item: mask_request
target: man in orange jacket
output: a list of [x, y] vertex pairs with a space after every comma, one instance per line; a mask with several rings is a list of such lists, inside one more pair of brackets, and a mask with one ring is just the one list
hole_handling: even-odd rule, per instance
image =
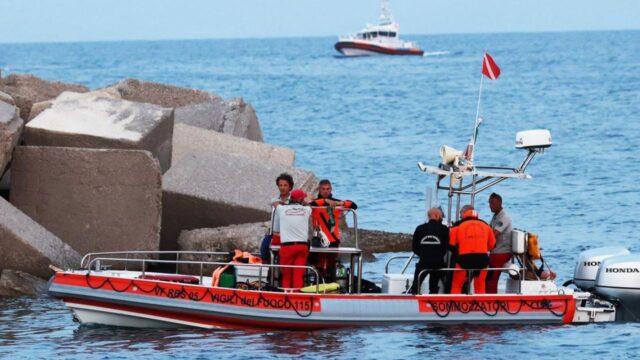
[[[495, 236], [490, 226], [483, 221], [479, 219], [477, 213], [472, 206], [467, 206], [468, 210], [465, 211], [462, 219], [457, 226], [452, 227], [450, 231], [450, 246], [457, 246], [458, 252], [456, 263], [456, 269], [482, 269], [488, 267], [489, 259], [488, 252], [495, 247], [496, 241]], [[453, 277], [451, 294], [460, 294], [464, 283], [467, 279], [467, 271], [455, 271]], [[487, 273], [486, 269], [474, 272], [474, 292], [477, 294], [485, 294], [485, 284]]]
[[[309, 203], [312, 207], [312, 222], [313, 226], [318, 228], [327, 238], [329, 242], [329, 247], [339, 247], [340, 241], [340, 219], [343, 212], [340, 208], [344, 208], [357, 209], [357, 205], [353, 202], [348, 200], [340, 200], [333, 197], [332, 192], [332, 184], [328, 179], [324, 179], [319, 182], [318, 197]], [[327, 282], [331, 282], [335, 280], [335, 273], [337, 258], [337, 254], [318, 254], [318, 256], [310, 260], [316, 267]]]

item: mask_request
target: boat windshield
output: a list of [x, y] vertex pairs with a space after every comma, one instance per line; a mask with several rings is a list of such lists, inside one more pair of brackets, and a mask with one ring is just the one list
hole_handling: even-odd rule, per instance
[[369, 39], [379, 37], [392, 37], [392, 38], [397, 36], [397, 32], [379, 31], [375, 31], [373, 32], [359, 33], [357, 34], [357, 38], [362, 39]]

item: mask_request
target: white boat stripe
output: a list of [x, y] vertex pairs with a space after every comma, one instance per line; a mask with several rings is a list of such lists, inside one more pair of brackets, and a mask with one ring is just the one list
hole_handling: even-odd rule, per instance
[[211, 325], [202, 324], [202, 323], [179, 320], [171, 318], [140, 313], [131, 311], [119, 310], [114, 309], [105, 307], [81, 304], [70, 302], [64, 302], [68, 307], [72, 309], [76, 308], [80, 309], [89, 310], [99, 311], [103, 312], [129, 316], [140, 317], [149, 319], [154, 320], [167, 322], [196, 327], [208, 329], [214, 329], [219, 327]]

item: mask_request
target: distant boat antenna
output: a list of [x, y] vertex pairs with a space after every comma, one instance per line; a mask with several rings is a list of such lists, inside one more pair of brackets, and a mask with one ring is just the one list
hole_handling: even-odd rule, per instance
[[386, 25], [391, 24], [393, 23], [393, 19], [388, 5], [388, 0], [382, 0], [381, 12], [380, 19], [380, 25]]

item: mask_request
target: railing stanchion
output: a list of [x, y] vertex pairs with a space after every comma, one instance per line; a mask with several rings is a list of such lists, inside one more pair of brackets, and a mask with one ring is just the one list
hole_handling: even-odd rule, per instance
[[353, 217], [354, 223], [355, 243], [355, 247], [358, 249], [359, 249], [358, 244], [358, 235], [357, 218], [356, 211], [354, 210], [352, 210]]
[[200, 266], [200, 285], [203, 285], [203, 265], [204, 265], [201, 261]]
[[404, 274], [414, 257], [415, 255], [413, 252], [407, 261], [402, 269], [401, 274]]

